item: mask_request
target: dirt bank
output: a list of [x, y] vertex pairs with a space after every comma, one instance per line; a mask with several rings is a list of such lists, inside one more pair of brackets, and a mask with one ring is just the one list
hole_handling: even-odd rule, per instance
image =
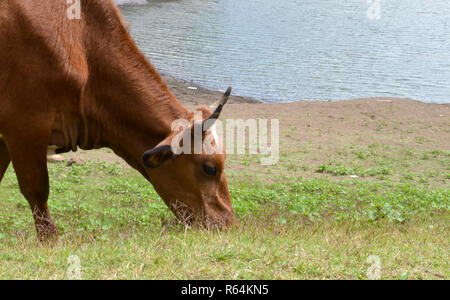
[[[224, 91], [214, 91], [207, 89], [201, 87], [190, 82], [179, 80], [169, 76], [163, 74], [163, 78], [169, 88], [179, 101], [183, 103], [185, 106], [190, 107], [201, 104], [202, 105], [210, 105], [218, 101], [221, 97]], [[234, 95], [229, 99], [230, 103], [260, 103], [260, 101], [251, 98]], [[223, 86], [224, 90], [228, 87], [227, 86]]]
[[[450, 104], [431, 104], [407, 99], [385, 98], [371, 98], [329, 102], [322, 101], [285, 103], [263, 103], [246, 97], [232, 96], [230, 103], [224, 109], [222, 118], [245, 119], [254, 118], [280, 119], [280, 161], [274, 166], [266, 167], [261, 165], [257, 156], [243, 155], [228, 155], [227, 169], [231, 176], [237, 178], [268, 181], [281, 180], [283, 176], [326, 177], [347, 176], [352, 173], [365, 172], [376, 174], [365, 178], [377, 180], [409, 181], [428, 184], [447, 185], [450, 178]], [[221, 92], [209, 90], [165, 76], [164, 78], [177, 99], [190, 109], [199, 104], [213, 106], [221, 97]], [[80, 156], [86, 160], [94, 159], [123, 162], [108, 150], [90, 151], [82, 151], [65, 155], [69, 157]], [[324, 172], [317, 172], [318, 167], [325, 164], [330, 167]]]

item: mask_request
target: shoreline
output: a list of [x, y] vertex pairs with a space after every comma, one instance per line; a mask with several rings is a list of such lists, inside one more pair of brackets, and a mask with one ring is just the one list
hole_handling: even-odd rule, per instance
[[[161, 74], [163, 80], [167, 85], [169, 89], [182, 104], [187, 106], [196, 105], [211, 105], [215, 103], [220, 100], [224, 92], [216, 91], [204, 88], [191, 82], [181, 80], [165, 74]], [[230, 98], [229, 103], [240, 103], [255, 104], [266, 103], [249, 97], [234, 95], [232, 94]]]
[[[161, 74], [163, 80], [167, 85], [169, 89], [182, 104], [190, 108], [199, 105], [204, 105], [208, 106], [214, 104], [221, 99], [223, 92], [208, 89], [191, 82], [175, 78], [175, 77], [165, 74]], [[232, 94], [229, 101], [230, 104], [254, 104], [277, 105], [286, 105], [298, 103], [307, 103], [311, 104], [316, 103], [331, 103], [355, 101], [376, 101], [380, 103], [386, 102], [387, 103], [395, 101], [411, 101], [420, 104], [435, 106], [434, 105], [445, 107], [450, 105], [450, 103], [431, 103], [409, 98], [385, 97], [375, 97], [357, 98], [334, 100], [317, 100], [307, 101], [295, 100], [288, 102], [266, 102], [249, 97]]]

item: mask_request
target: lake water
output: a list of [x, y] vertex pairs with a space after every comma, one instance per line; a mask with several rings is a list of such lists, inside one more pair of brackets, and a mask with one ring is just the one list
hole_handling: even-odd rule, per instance
[[[129, 4], [120, 6], [125, 18], [131, 26], [131, 32], [140, 48], [160, 72], [213, 89], [224, 89], [229, 85], [233, 85], [234, 93], [272, 102], [307, 100], [335, 100], [362, 97], [406, 97], [427, 102], [450, 103], [450, 0], [444, 0], [214, 0], [151, 1], [133, 0], [142, 4]], [[115, 0], [119, 3], [131, 2], [126, 0]]]

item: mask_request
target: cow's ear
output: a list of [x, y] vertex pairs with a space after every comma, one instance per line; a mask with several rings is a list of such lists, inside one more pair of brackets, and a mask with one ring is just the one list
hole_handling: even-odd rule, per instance
[[161, 166], [162, 166], [165, 161], [173, 156], [173, 153], [170, 145], [164, 145], [162, 146], [158, 146], [152, 149], [145, 152], [143, 156], [143, 161], [145, 166], [149, 168], [157, 168]]

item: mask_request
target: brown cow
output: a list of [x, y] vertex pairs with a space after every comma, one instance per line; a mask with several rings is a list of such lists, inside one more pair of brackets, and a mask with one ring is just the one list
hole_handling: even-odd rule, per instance
[[[234, 223], [231, 203], [224, 171], [225, 155], [221, 153], [192, 155], [188, 154], [174, 155], [170, 146], [174, 134], [171, 130], [172, 122], [177, 119], [193, 120], [193, 114], [186, 110], [175, 98], [157, 72], [141, 53], [130, 37], [118, 10], [111, 0], [81, 0], [81, 19], [70, 20], [66, 14], [68, 6], [66, 0], [0, 0], [0, 181], [11, 160], [14, 167], [22, 193], [28, 201], [33, 213], [38, 237], [44, 238], [57, 232], [48, 211], [49, 182], [46, 161], [48, 145], [58, 146], [59, 152], [76, 151], [78, 147], [85, 150], [108, 147], [149, 180], [167, 205], [180, 217], [179, 206], [187, 208], [196, 216], [203, 215], [210, 223], [228, 226]], [[229, 97], [229, 89], [218, 110], [211, 118], [217, 118], [223, 105]], [[204, 120], [212, 113], [200, 107]], [[211, 131], [207, 131], [202, 134], [206, 137]]]

